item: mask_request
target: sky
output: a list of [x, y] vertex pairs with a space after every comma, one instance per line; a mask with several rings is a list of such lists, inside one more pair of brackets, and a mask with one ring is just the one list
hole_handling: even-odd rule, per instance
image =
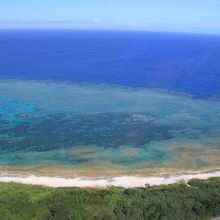
[[209, 33], [220, 34], [220, 0], [0, 0], [0, 29], [91, 29], [124, 30], [155, 31], [178, 32]]

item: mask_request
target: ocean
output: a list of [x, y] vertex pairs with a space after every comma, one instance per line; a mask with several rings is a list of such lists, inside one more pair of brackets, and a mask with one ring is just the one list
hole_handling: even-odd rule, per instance
[[219, 166], [220, 162], [220, 49], [220, 36], [210, 35], [166, 33], [105, 31], [24, 31], [0, 31], [0, 165], [8, 167], [32, 168], [47, 167], [60, 167], [75, 169], [100, 168], [130, 171], [139, 170], [191, 170], [213, 168]]
[[97, 31], [0, 31], [0, 77], [39, 80], [45, 80], [113, 84], [134, 87], [161, 88], [181, 91], [201, 96], [215, 96], [220, 94], [220, 36], [187, 34], [161, 33], [131, 32]]

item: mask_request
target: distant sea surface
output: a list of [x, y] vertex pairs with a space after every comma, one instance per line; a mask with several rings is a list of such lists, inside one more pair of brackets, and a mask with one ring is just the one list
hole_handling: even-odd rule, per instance
[[187, 34], [107, 31], [0, 31], [0, 165], [10, 167], [39, 167], [98, 168], [126, 170], [153, 170], [160, 169], [187, 170], [220, 167], [220, 36]]
[[183, 34], [164, 33], [126, 32], [100, 31], [0, 31], [0, 77], [39, 80], [51, 80], [75, 82], [103, 83], [108, 84], [117, 84], [132, 87], [163, 88], [168, 89], [182, 91], [200, 96], [220, 95], [220, 36]]

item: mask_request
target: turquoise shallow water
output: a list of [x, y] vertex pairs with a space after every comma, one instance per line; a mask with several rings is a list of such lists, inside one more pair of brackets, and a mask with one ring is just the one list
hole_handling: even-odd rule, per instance
[[164, 90], [143, 89], [139, 88], [129, 88], [109, 85], [73, 84], [34, 81], [0, 80], [0, 165], [24, 167], [57, 166], [77, 167], [95, 164], [106, 164], [129, 169], [149, 167], [156, 168], [185, 165], [189, 168], [200, 168], [219, 165], [220, 143], [220, 99], [197, 99], [183, 93], [176, 93]]

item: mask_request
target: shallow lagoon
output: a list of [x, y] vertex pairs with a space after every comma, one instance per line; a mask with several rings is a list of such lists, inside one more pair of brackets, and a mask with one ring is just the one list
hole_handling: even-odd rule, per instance
[[7, 166], [32, 168], [43, 167], [66, 167], [70, 168], [91, 167], [112, 167], [124, 170], [147, 169], [167, 169], [174, 168], [184, 170], [201, 169], [217, 167], [220, 163], [220, 99], [202, 99], [194, 98], [186, 94], [162, 90], [123, 87], [107, 85], [73, 84], [37, 81], [1, 80], [0, 85], [0, 165]]

